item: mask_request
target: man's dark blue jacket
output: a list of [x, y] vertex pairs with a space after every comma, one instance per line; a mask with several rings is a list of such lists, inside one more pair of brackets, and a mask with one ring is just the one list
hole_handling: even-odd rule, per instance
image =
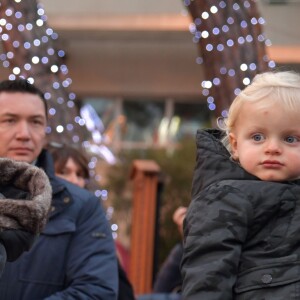
[[7, 264], [0, 280], [0, 299], [4, 300], [63, 299], [89, 299], [106, 300], [117, 299], [118, 276], [116, 256], [110, 228], [98, 199], [89, 192], [54, 176], [53, 160], [47, 152], [43, 151], [38, 158], [37, 166], [42, 167], [49, 177], [53, 191], [52, 207], [49, 220], [44, 230], [30, 251], [23, 254], [17, 261]]

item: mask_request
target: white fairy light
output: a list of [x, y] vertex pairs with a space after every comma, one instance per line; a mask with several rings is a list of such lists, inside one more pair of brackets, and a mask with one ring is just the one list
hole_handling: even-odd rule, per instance
[[18, 75], [19, 75], [21, 71], [19, 67], [14, 67], [13, 70], [13, 74]]
[[39, 16], [45, 15], [44, 14], [44, 9], [40, 8], [38, 8], [37, 13]]
[[240, 65], [240, 69], [243, 71], [246, 71], [248, 68], [247, 64], [244, 63]]
[[203, 33], [201, 34], [202, 38], [206, 39], [207, 37], [208, 39], [209, 35], [208, 31], [205, 30], [201, 32]]
[[33, 64], [38, 64], [40, 60], [38, 56], [34, 56], [34, 58], [33, 56], [31, 60]]
[[218, 8], [214, 5], [210, 8], [210, 12], [213, 14], [217, 13], [218, 12]]
[[64, 131], [64, 127], [62, 125], [58, 125], [56, 128], [56, 130], [58, 133], [62, 133]]
[[43, 26], [44, 25], [44, 21], [41, 19], [39, 19], [36, 21], [36, 25], [39, 27]]
[[1, 37], [3, 41], [5, 41], [9, 40], [9, 35], [7, 34], [2, 34], [2, 36]]
[[250, 83], [250, 78], [245, 77], [243, 80], [243, 84], [245, 85], [249, 85]]
[[51, 68], [50, 67], [52, 73], [54, 73], [58, 72], [59, 69], [57, 65], [52, 65]]
[[24, 69], [28, 71], [31, 69], [31, 65], [28, 63], [27, 62], [24, 66]]
[[207, 12], [203, 12], [201, 16], [203, 20], [204, 19], [205, 20], [209, 18], [209, 13]]

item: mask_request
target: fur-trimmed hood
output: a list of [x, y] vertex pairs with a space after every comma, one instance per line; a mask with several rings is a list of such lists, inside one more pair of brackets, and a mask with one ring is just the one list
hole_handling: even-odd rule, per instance
[[47, 176], [43, 170], [37, 167], [24, 162], [13, 161], [13, 160], [6, 158], [0, 158], [0, 193], [3, 195], [0, 195], [0, 228], [5, 229], [22, 229], [34, 233], [40, 233], [46, 224], [52, 198], [52, 190]]

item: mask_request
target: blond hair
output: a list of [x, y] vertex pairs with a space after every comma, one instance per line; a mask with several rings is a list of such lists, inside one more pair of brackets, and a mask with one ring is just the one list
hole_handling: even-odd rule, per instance
[[300, 114], [300, 75], [292, 71], [284, 71], [280, 72], [266, 72], [255, 76], [251, 84], [244, 89], [233, 101], [229, 109], [228, 116], [224, 121], [224, 125], [222, 129], [227, 133], [222, 141], [226, 148], [230, 151], [230, 147], [228, 135], [234, 128], [240, 112], [245, 102], [259, 103], [263, 106], [277, 105], [281, 107], [285, 113], [289, 113]]

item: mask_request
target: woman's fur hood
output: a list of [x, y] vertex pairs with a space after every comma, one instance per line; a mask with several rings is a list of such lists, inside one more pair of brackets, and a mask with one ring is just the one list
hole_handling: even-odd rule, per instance
[[0, 229], [20, 229], [35, 233], [40, 233], [46, 224], [52, 198], [52, 189], [48, 177], [42, 169], [24, 162], [13, 161], [13, 160], [6, 158], [0, 158]]

